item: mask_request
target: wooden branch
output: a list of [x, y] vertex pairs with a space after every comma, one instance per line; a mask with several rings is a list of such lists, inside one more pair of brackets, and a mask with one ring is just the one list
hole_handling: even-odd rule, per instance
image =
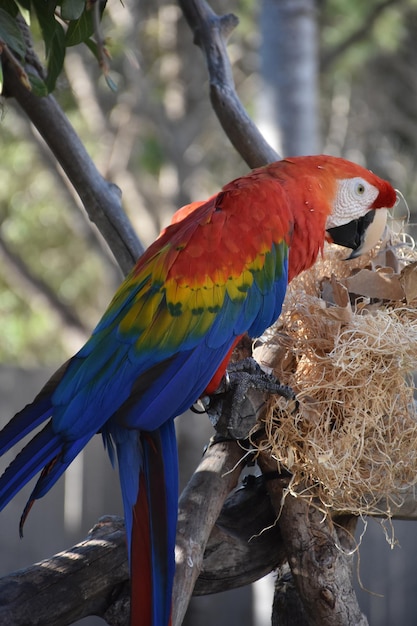
[[205, 552], [202, 570], [195, 584], [194, 595], [206, 595], [249, 584], [261, 578], [285, 562], [286, 556], [279, 526], [276, 522], [276, 515], [266, 490], [264, 477], [249, 475], [241, 487], [234, 491], [226, 500], [210, 536]]
[[[118, 187], [104, 179], [98, 171], [72, 126], [52, 95], [41, 98], [36, 96], [23, 85], [14, 67], [5, 59], [4, 64], [4, 93], [9, 97], [14, 97], [49, 147], [76, 190], [84, 206], [91, 221], [95, 223], [112, 251], [117, 261], [125, 274], [130, 270], [143, 250], [142, 246], [122, 208], [121, 201], [121, 193]], [[39, 61], [34, 61], [31, 53], [31, 73], [38, 73]], [[26, 25], [19, 20], [20, 27], [26, 30], [24, 34], [26, 39], [30, 36]]]
[[213, 108], [226, 134], [237, 151], [251, 168], [258, 167], [281, 158], [266, 141], [246, 112], [236, 92], [232, 71], [226, 48], [226, 43], [229, 36], [238, 23], [238, 19], [232, 14], [218, 16], [204, 0], [177, 0], [194, 35], [194, 41], [201, 49], [205, 56], [209, 75], [210, 95]]
[[200, 464], [180, 497], [177, 533], [176, 556], [176, 572], [174, 581], [172, 626], [180, 626], [182, 622], [194, 589], [194, 585], [202, 569], [204, 552], [213, 527], [219, 515], [226, 497], [236, 485], [242, 468], [241, 462], [245, 452], [234, 442], [224, 442], [209, 446]]
[[328, 518], [323, 519], [323, 513], [303, 498], [288, 496], [285, 500], [279, 522], [294, 580], [309, 618], [310, 626], [364, 626], [368, 623], [361, 611], [352, 584], [351, 557], [340, 549], [335, 530]]
[[290, 567], [286, 561], [283, 567], [278, 570], [275, 582], [273, 606], [272, 611], [271, 626], [310, 626], [307, 615], [296, 588]]
[[[269, 481], [267, 485], [278, 520], [284, 544], [295, 585], [308, 618], [308, 626], [366, 626], [368, 622], [361, 612], [352, 584], [352, 570], [351, 565], [353, 542], [348, 551], [346, 536], [343, 547], [336, 533], [334, 523], [308, 499], [301, 497], [295, 497], [288, 493], [284, 496], [285, 483], [279, 480]], [[270, 472], [275, 466], [274, 461], [264, 453], [259, 456], [259, 463], [263, 472]]]
[[[235, 443], [224, 443], [210, 448], [198, 469], [198, 474], [187, 487], [181, 498], [181, 519], [179, 525], [177, 558], [178, 562], [175, 591], [179, 604], [176, 623], [181, 624], [180, 616], [186, 609], [192, 592], [194, 596], [216, 593], [248, 584], [277, 568], [284, 566], [282, 575], [278, 578], [275, 601], [280, 608], [280, 625], [305, 626], [300, 617], [306, 613], [299, 605], [294, 583], [284, 565], [287, 555], [276, 513], [266, 490], [275, 490], [275, 507], [281, 502], [282, 491], [288, 486], [288, 478], [270, 480], [265, 483], [263, 477], [251, 478], [227, 498], [214, 526], [213, 521], [224, 496], [236, 481], [240, 468], [236, 467], [230, 474], [223, 475], [233, 458], [238, 463], [243, 451]], [[0, 578], [0, 622], [13, 626], [27, 626], [28, 614], [51, 626], [69, 624], [73, 621], [93, 614], [103, 617], [110, 626], [125, 626], [129, 618], [129, 579], [123, 519], [109, 516], [101, 519], [84, 541], [66, 551], [23, 570]], [[338, 516], [335, 522], [338, 543], [348, 552], [352, 529], [347, 533], [342, 530], [352, 521], [352, 516]], [[199, 542], [206, 542], [203, 561], [201, 564], [202, 547]], [[318, 526], [322, 533], [321, 513]], [[298, 522], [305, 523], [304, 513]], [[201, 489], [208, 489], [209, 497]], [[207, 542], [206, 537], [211, 528], [211, 533]], [[198, 528], [201, 518], [204, 523]], [[191, 532], [190, 539], [185, 533]]]
[[[250, 583], [282, 564], [285, 554], [278, 526], [274, 524], [274, 514], [260, 478], [251, 480], [247, 485], [228, 498], [221, 514], [217, 520], [217, 513], [226, 495], [236, 482], [241, 468], [242, 449], [236, 444], [228, 442], [209, 448], [190, 484], [181, 497], [178, 536], [176, 594], [176, 623], [180, 624], [192, 593], [195, 580], [201, 570], [194, 592], [198, 596], [214, 593]], [[86, 539], [67, 551], [20, 571], [0, 578], [0, 623], [6, 623], [10, 626], [26, 626], [29, 622], [28, 615], [36, 615], [38, 622], [50, 626], [70, 624], [74, 620], [94, 614], [102, 617], [112, 626], [127, 625], [129, 616], [129, 578], [123, 520], [116, 517], [104, 517], [92, 530]], [[236, 467], [228, 465], [233, 458]], [[201, 557], [206, 545], [203, 563]]]
[[103, 616], [127, 583], [129, 577], [123, 519], [106, 517], [101, 519], [84, 541], [65, 552], [60, 553], [49, 559], [0, 579], [0, 623], [10, 626], [26, 626], [33, 623], [36, 615], [36, 623], [51, 626], [64, 626], [88, 615], [96, 615]]

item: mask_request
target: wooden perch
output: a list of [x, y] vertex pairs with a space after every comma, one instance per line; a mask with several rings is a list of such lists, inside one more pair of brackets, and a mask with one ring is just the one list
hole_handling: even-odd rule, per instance
[[[308, 618], [309, 626], [366, 626], [367, 620], [361, 613], [352, 583], [352, 570], [351, 566], [353, 541], [349, 551], [341, 546], [332, 520], [326, 517], [321, 510], [306, 498], [297, 498], [288, 493], [284, 499], [282, 485], [278, 480], [268, 482], [269, 493], [278, 517], [278, 521], [289, 563], [296, 587]], [[272, 464], [269, 458], [260, 458], [260, 464], [264, 471], [271, 471]]]
[[[307, 541], [317, 542], [314, 532], [318, 533], [320, 550], [328, 549], [330, 564], [334, 558], [345, 558], [343, 552], [351, 550], [350, 534], [343, 530], [351, 516], [338, 516], [333, 528], [323, 521], [323, 515], [315, 509], [310, 513], [307, 503], [291, 497], [287, 498], [285, 516], [279, 520], [272, 504], [281, 511], [282, 494], [288, 485], [289, 478], [266, 480], [261, 477], [250, 477], [246, 483], [227, 497], [217, 521], [213, 524], [216, 512], [240, 473], [239, 461], [243, 452], [237, 444], [230, 442], [213, 446], [203, 459], [192, 481], [181, 496], [178, 541], [178, 568], [175, 591], [179, 605], [176, 610], [176, 623], [181, 624], [180, 617], [184, 612], [192, 595], [207, 595], [248, 584], [284, 564], [289, 546], [287, 535], [309, 520], [309, 531], [299, 529], [302, 559], [311, 559], [311, 554], [304, 549]], [[0, 579], [0, 623], [10, 626], [26, 626], [31, 622], [28, 616], [48, 626], [64, 626], [89, 615], [101, 616], [112, 626], [120, 626], [127, 623], [129, 612], [129, 578], [123, 519], [108, 516], [101, 519], [84, 540], [70, 549], [23, 570], [8, 575]], [[288, 572], [279, 584], [280, 594], [289, 593]], [[233, 457], [238, 465], [229, 473], [223, 473]], [[320, 589], [326, 587], [320, 568], [321, 585], [310, 593], [320, 594]], [[298, 625], [292, 612], [288, 622], [292, 626]], [[209, 522], [199, 525], [206, 513], [210, 517]], [[351, 575], [349, 561], [344, 575]], [[202, 560], [203, 547], [198, 541], [205, 542], [204, 559]], [[300, 550], [298, 546], [293, 547], [295, 557]], [[335, 545], [340, 545], [343, 549], [334, 551]], [[345, 598], [346, 590], [344, 586], [341, 598]], [[342, 527], [336, 538], [334, 531]], [[206, 535], [210, 528], [211, 533], [207, 542]], [[324, 593], [323, 603], [330, 597]], [[333, 577], [335, 571], [333, 565], [330, 570]], [[315, 566], [323, 563], [317, 558]], [[293, 597], [291, 607], [296, 603]]]
[[202, 570], [194, 588], [194, 595], [203, 595], [220, 592], [252, 583], [282, 564], [286, 558], [283, 542], [275, 512], [271, 504], [263, 476], [248, 475], [244, 481], [242, 486], [232, 492], [225, 502], [211, 534], [205, 551]]
[[33, 623], [44, 624], [51, 626], [64, 626], [88, 615], [103, 615], [116, 598], [123, 585], [128, 583], [128, 570], [124, 526], [122, 518], [104, 517], [90, 532], [86, 539], [69, 550], [58, 554], [49, 559], [0, 579], [0, 623], [10, 626], [26, 626]]
[[204, 552], [212, 529], [219, 515], [225, 500], [230, 492], [236, 485], [242, 468], [241, 461], [244, 454], [236, 442], [224, 442], [209, 446], [199, 466], [193, 475], [180, 498], [177, 532], [176, 557], [176, 573], [174, 581], [173, 602], [173, 614], [172, 618], [173, 626], [180, 626], [182, 622], [194, 589], [194, 585], [202, 569]]
[[[236, 483], [241, 470], [242, 449], [235, 442], [226, 442], [210, 447], [180, 500], [180, 517], [177, 536], [177, 573], [174, 594], [175, 614], [173, 624], [181, 624], [191, 596], [196, 578], [200, 575], [195, 591], [196, 595], [205, 595], [247, 584], [267, 573], [282, 563], [285, 556], [278, 526], [274, 524], [274, 514], [261, 479], [254, 480], [228, 498], [220, 516], [218, 514], [227, 495]], [[70, 549], [40, 563], [0, 579], [0, 622], [12, 626], [27, 626], [35, 614], [38, 623], [63, 626], [88, 615], [99, 615], [112, 625], [127, 623], [129, 611], [129, 577], [123, 520], [116, 517], [104, 517], [91, 531], [85, 540]]]

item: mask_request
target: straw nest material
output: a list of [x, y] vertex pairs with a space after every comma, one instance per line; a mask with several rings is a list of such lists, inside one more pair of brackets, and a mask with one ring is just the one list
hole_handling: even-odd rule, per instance
[[403, 490], [417, 482], [417, 413], [413, 397], [414, 387], [412, 374], [417, 368], [417, 253], [401, 245], [384, 244], [377, 256], [351, 261], [342, 260], [347, 252], [330, 245], [316, 265], [291, 283], [280, 320], [253, 353], [261, 363], [271, 365], [281, 382], [290, 385], [297, 394], [299, 408], [295, 411], [279, 398], [272, 397], [265, 419], [266, 438], [259, 444], [260, 449], [269, 450], [280, 468], [287, 468], [293, 475], [292, 490], [299, 493], [301, 485], [309, 485], [308, 494], [319, 497], [323, 508], [365, 514], [389, 510], [390, 502], [400, 506]]

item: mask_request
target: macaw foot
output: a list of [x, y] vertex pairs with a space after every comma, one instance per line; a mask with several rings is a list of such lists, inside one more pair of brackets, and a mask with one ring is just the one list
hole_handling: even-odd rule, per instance
[[201, 399], [203, 405], [219, 436], [235, 439], [245, 439], [256, 423], [257, 417], [266, 400], [265, 393], [280, 395], [288, 401], [296, 402], [295, 392], [288, 386], [281, 384], [275, 376], [264, 371], [254, 359], [250, 357], [230, 364], [224, 377], [215, 393], [210, 396], [206, 396]]

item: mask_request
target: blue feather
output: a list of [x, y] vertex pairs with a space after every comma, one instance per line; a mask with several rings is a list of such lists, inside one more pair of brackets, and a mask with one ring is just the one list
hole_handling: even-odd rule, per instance
[[4, 454], [22, 439], [50, 417], [51, 413], [52, 405], [50, 397], [41, 397], [25, 407], [11, 419], [1, 432], [0, 443], [0, 456]]
[[28, 443], [7, 468], [0, 478], [0, 511], [7, 504], [22, 487], [60, 452], [62, 445], [62, 440], [59, 434], [53, 433], [50, 421], [46, 426]]

